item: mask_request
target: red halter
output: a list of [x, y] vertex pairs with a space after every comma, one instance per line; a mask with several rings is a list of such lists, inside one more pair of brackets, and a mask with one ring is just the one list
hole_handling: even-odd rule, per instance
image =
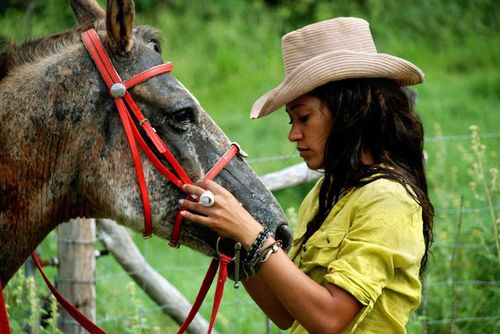
[[[149, 238], [152, 233], [152, 219], [149, 198], [141, 161], [137, 147], [137, 143], [151, 162], [171, 183], [182, 190], [183, 185], [192, 183], [189, 177], [161, 139], [135, 103], [128, 90], [133, 87], [155, 76], [172, 71], [173, 65], [170, 63], [162, 64], [149, 69], [123, 82], [112, 64], [95, 30], [90, 29], [82, 33], [82, 40], [86, 47], [110, 93], [116, 104], [132, 154], [144, 209], [144, 237]], [[220, 265], [219, 276], [214, 299], [214, 304], [208, 333], [211, 332], [221, 300], [227, 275], [227, 266], [231, 259], [228, 255], [220, 254], [218, 259], [213, 259], [196, 300], [188, 316], [177, 333], [183, 333], [196, 314], [217, 272], [218, 263]], [[68, 313], [88, 331], [92, 334], [105, 334], [105, 332], [95, 324], [64, 298], [52, 285], [44, 273], [35, 252], [31, 255], [49, 288]], [[204, 181], [213, 179], [236, 154], [240, 153], [240, 146], [234, 142], [229, 149], [203, 178]], [[142, 137], [133, 120], [127, 106], [129, 107], [136, 120], [145, 132], [159, 153], [163, 155], [171, 166], [176, 174], [172, 173], [156, 156]], [[2, 286], [0, 281], [0, 309], [0, 334], [10, 334], [7, 316], [2, 294]], [[178, 212], [171, 234], [169, 245], [178, 248], [182, 221], [182, 215]], [[181, 207], [181, 211], [186, 209]]]

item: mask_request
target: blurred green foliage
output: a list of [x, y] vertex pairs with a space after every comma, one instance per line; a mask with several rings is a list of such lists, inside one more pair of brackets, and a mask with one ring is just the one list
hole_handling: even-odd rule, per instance
[[[376, 23], [372, 28], [376, 35], [383, 38], [395, 32], [390, 27], [397, 27], [399, 36], [403, 35], [415, 37], [426, 43], [431, 43], [438, 47], [443, 39], [452, 35], [460, 40], [466, 37], [472, 32], [487, 35], [499, 31], [500, 23], [500, 10], [496, 0], [406, 0], [402, 1], [384, 0], [352, 0], [348, 1], [336, 0], [297, 0], [293, 1], [277, 0], [215, 0], [197, 1], [173, 0], [162, 1], [148, 0], [138, 0], [136, 4], [137, 13], [157, 13], [162, 7], [179, 15], [183, 15], [189, 12], [197, 14], [197, 20], [208, 21], [221, 16], [239, 15], [250, 7], [265, 11], [273, 11], [282, 25], [280, 32], [281, 34], [312, 22], [339, 16], [357, 16]], [[0, 16], [18, 13], [41, 16], [49, 20], [54, 19], [68, 26], [72, 24], [72, 18], [62, 0], [3, 0], [0, 4]], [[105, 7], [105, 1], [99, 0], [102, 6]]]
[[395, 32], [386, 27], [398, 27], [398, 33], [411, 36], [420, 36], [424, 42], [439, 42], [443, 36], [443, 29], [457, 37], [462, 38], [470, 34], [471, 29], [478, 33], [486, 33], [499, 30], [499, 11], [496, 1], [486, 0], [413, 0], [396, 1], [388, 0], [357, 0], [345, 1], [315, 0], [303, 0], [291, 1], [277, 0], [268, 2], [276, 6], [281, 18], [286, 24], [285, 29], [287, 31], [312, 22], [338, 16], [354, 16], [364, 18], [377, 24], [372, 28], [376, 35], [384, 37]]

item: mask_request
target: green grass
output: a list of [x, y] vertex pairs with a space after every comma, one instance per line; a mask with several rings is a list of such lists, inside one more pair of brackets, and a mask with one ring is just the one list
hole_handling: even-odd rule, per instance
[[[284, 112], [276, 112], [263, 120], [249, 121], [249, 112], [254, 99], [281, 82], [283, 75], [279, 37], [285, 32], [316, 19], [355, 14], [368, 19], [371, 23], [378, 50], [408, 59], [419, 66], [426, 74], [425, 84], [416, 87], [419, 97], [417, 108], [425, 125], [427, 141], [425, 147], [429, 157], [427, 169], [431, 198], [436, 208], [435, 241], [425, 281], [430, 283], [424, 291], [424, 302], [412, 318], [408, 327], [410, 333], [500, 333], [500, 326], [498, 278], [500, 274], [500, 258], [496, 246], [500, 201], [498, 181], [489, 170], [499, 168], [500, 128], [500, 75], [498, 65], [500, 42], [497, 25], [499, 14], [493, 1], [476, 1], [464, 2], [428, 0], [400, 2], [382, 1], [354, 1], [349, 3], [330, 1], [309, 2], [305, 0], [275, 8], [266, 8], [258, 1], [212, 1], [207, 5], [183, 5], [178, 1], [172, 1], [173, 10], [161, 5], [148, 12], [139, 13], [138, 22], [158, 26], [164, 39], [164, 58], [174, 62], [174, 73], [194, 94], [208, 112], [232, 140], [238, 141], [250, 155], [251, 166], [260, 174], [277, 170], [300, 161], [294, 153], [293, 145], [287, 142], [288, 120]], [[175, 332], [177, 325], [170, 320], [137, 288], [133, 297], [130, 279], [110, 256], [98, 259], [97, 276], [97, 317], [108, 332], [131, 333], [138, 300], [143, 304], [148, 329], [143, 333], [156, 333], [155, 326], [163, 333]], [[155, 239], [144, 241], [136, 235], [135, 240], [150, 264], [158, 270], [190, 300], [194, 299], [210, 260], [184, 247], [178, 250], [169, 249], [166, 241]], [[55, 0], [47, 0], [47, 9], [39, 9], [30, 22], [23, 11], [10, 10], [0, 18], [0, 33], [21, 42], [28, 34], [34, 37], [68, 28], [72, 19], [70, 11]], [[216, 325], [220, 333], [265, 333], [265, 318], [242, 289], [235, 290], [228, 284]], [[304, 185], [274, 193], [284, 208], [296, 208], [311, 185]], [[483, 157], [471, 151], [471, 139], [451, 136], [470, 134], [469, 125], [478, 125], [482, 134], [497, 133], [493, 137], [481, 139], [487, 147]], [[45, 257], [55, 254], [55, 243], [53, 235], [42, 245]], [[200, 311], [209, 319], [213, 290]], [[254, 160], [271, 156], [290, 156], [286, 159], [259, 163]], [[486, 166], [483, 175], [470, 170], [479, 161]], [[150, 8], [152, 2], [145, 1], [142, 8]], [[18, 312], [15, 320], [23, 321]], [[271, 333], [280, 333], [274, 326]]]

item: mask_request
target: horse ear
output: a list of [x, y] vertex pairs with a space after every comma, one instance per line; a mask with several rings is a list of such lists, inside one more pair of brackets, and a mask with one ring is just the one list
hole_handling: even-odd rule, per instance
[[106, 16], [106, 27], [111, 46], [114, 51], [127, 54], [131, 51], [133, 44], [133, 30], [135, 19], [135, 6], [133, 0], [108, 0]]
[[70, 0], [70, 4], [78, 24], [81, 25], [85, 25], [93, 22], [100, 18], [105, 17], [105, 12], [99, 5], [96, 0]]

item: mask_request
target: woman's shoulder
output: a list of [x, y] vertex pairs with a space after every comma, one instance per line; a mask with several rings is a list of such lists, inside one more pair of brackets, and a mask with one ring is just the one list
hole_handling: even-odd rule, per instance
[[381, 177], [369, 182], [363, 186], [359, 188], [361, 192], [383, 193], [387, 193], [387, 192], [391, 193], [398, 194], [402, 192], [406, 192], [406, 188], [399, 182], [385, 177]]
[[394, 180], [382, 177], [372, 181], [355, 190], [356, 197], [360, 203], [373, 203], [377, 202], [394, 203], [399, 203], [409, 205], [412, 207], [418, 207], [413, 191], [409, 185], [404, 185]]

